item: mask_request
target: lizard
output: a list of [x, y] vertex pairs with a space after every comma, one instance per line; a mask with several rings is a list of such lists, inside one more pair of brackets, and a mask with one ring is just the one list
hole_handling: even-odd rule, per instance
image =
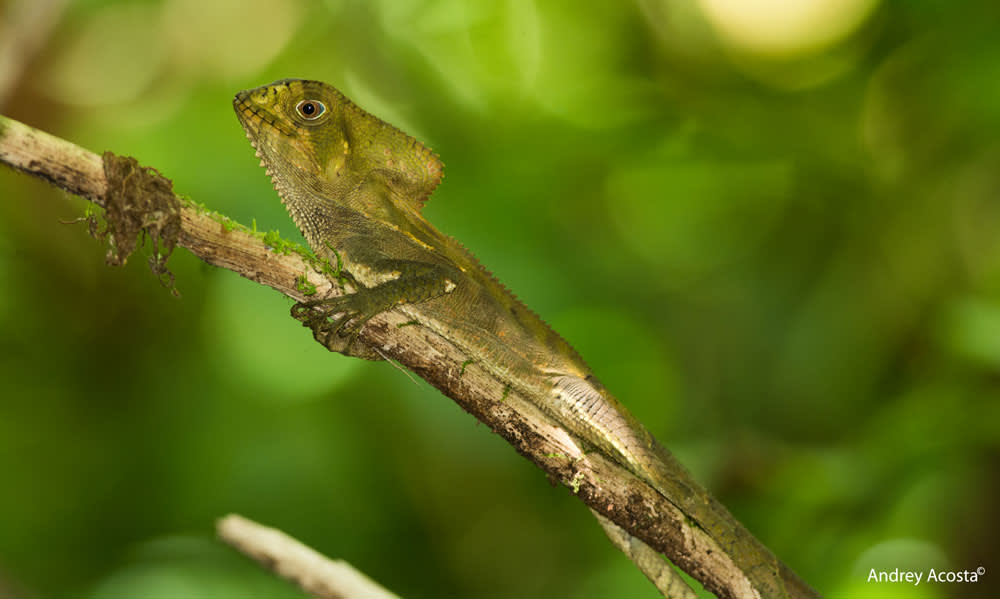
[[745, 574], [763, 599], [787, 598], [778, 560], [729, 514], [596, 378], [576, 351], [494, 277], [459, 242], [441, 232], [422, 216], [422, 207], [442, 179], [443, 163], [427, 146], [362, 109], [334, 87], [319, 81], [285, 79], [238, 93], [233, 102], [238, 119], [287, 210], [315, 253], [339, 265], [353, 293], [297, 303], [291, 310], [330, 350], [365, 359], [381, 359], [379, 352], [356, 342], [358, 333], [370, 318], [389, 310], [399, 310], [414, 321], [448, 339], [496, 378], [523, 393], [559, 424], [644, 480], [713, 538]]

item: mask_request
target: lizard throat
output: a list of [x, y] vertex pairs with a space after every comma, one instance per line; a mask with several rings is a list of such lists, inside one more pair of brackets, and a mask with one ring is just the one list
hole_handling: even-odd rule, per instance
[[[290, 180], [295, 174], [282, 172], [274, 165], [281, 163], [270, 156], [274, 150], [266, 146], [258, 135], [253, 131], [251, 123], [244, 123], [246, 134], [260, 162], [271, 181], [272, 185], [295, 224], [314, 251], [319, 251], [318, 245], [322, 245], [319, 240], [319, 226], [311, 216], [323, 213], [310, 205], [317, 203], [315, 199], [302, 192], [303, 186], [297, 185]], [[258, 127], [263, 125], [258, 122]]]

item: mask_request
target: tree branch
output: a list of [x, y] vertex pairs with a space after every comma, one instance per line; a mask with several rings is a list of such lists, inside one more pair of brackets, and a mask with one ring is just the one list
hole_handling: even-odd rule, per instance
[[[420, 326], [409, 326], [402, 314], [392, 311], [375, 316], [361, 331], [360, 342], [417, 373], [509, 442], [516, 450], [547, 473], [551, 479], [563, 483], [590, 508], [671, 561], [721, 598], [760, 598], [749, 579], [710, 535], [692, 523], [674, 504], [616, 462], [596, 452], [584, 453], [579, 442], [533, 403], [473, 363], [448, 340]], [[315, 287], [313, 298], [339, 294], [339, 290], [308, 252], [287, 251], [287, 244], [268, 243], [225, 218], [177, 198], [181, 221], [177, 243], [208, 263], [228, 269], [300, 301]], [[17, 169], [39, 177], [56, 186], [105, 206], [111, 196], [102, 159], [76, 145], [0, 116], [0, 160]], [[820, 596], [782, 563], [780, 574], [791, 598], [811, 598]]]
[[328, 558], [277, 529], [266, 527], [235, 514], [231, 514], [217, 521], [217, 534], [222, 540], [277, 574], [295, 583], [308, 593], [321, 599], [400, 599], [396, 595], [385, 589], [346, 562]]
[[616, 524], [592, 509], [591, 511], [602, 527], [610, 541], [633, 562], [654, 585], [665, 599], [697, 599], [697, 594], [670, 565], [662, 556], [647, 545], [624, 530]]

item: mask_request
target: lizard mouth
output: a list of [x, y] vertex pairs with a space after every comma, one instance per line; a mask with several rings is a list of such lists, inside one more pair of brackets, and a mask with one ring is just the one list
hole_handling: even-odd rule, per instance
[[257, 150], [257, 139], [261, 132], [263, 120], [260, 115], [249, 101], [247, 92], [242, 92], [233, 99], [233, 105], [238, 119], [253, 147]]
[[274, 129], [278, 129], [273, 119], [266, 118], [267, 112], [260, 109], [253, 103], [250, 97], [253, 90], [247, 90], [239, 93], [234, 98], [233, 103], [236, 114], [255, 153], [276, 191], [284, 202], [284, 195], [280, 180], [271, 166], [267, 150], [268, 146], [266, 133], [269, 126]]
[[258, 90], [245, 90], [235, 95], [233, 102], [233, 106], [239, 120], [249, 136], [257, 137], [263, 134], [267, 128], [276, 130], [280, 134], [291, 137], [296, 137], [296, 131], [271, 112], [253, 100], [253, 93]]

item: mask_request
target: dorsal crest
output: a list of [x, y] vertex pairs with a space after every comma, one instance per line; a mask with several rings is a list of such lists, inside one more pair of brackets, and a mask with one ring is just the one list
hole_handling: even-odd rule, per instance
[[344, 124], [349, 138], [350, 152], [356, 153], [352, 162], [363, 168], [382, 171], [388, 185], [396, 191], [397, 198], [409, 203], [408, 209], [418, 213], [443, 178], [443, 163], [431, 149], [397, 128], [362, 109], [334, 88], [327, 86], [343, 102], [345, 120]]

